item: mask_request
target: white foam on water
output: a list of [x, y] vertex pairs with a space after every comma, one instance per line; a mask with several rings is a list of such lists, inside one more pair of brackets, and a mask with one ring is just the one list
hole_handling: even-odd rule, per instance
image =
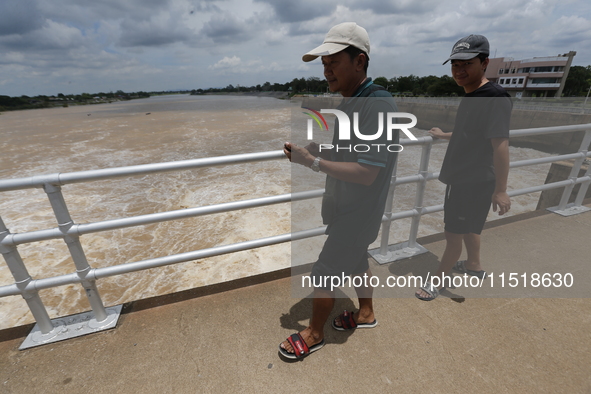
[[[107, 105], [36, 111], [3, 115], [2, 145], [13, 147], [1, 160], [0, 178], [22, 177], [57, 172], [66, 172], [273, 150], [279, 150], [289, 133], [284, 120], [289, 117], [288, 103], [269, 99], [243, 98], [227, 98], [212, 100], [192, 98], [147, 105], [148, 100]], [[78, 224], [261, 197], [289, 192], [289, 162], [284, 162], [267, 162], [184, 171], [64, 186], [62, 190], [72, 217]], [[80, 238], [91, 267], [103, 267], [185, 252], [289, 232], [289, 205], [283, 204], [274, 206], [86, 235]], [[97, 283], [105, 304], [110, 305], [232, 279], [289, 266], [289, 245], [271, 247], [105, 279]], [[56, 227], [55, 219], [44, 192], [36, 189], [2, 193], [0, 207], [5, 223], [11, 231], [17, 233]], [[71, 273], [75, 267], [62, 240], [53, 240], [19, 246], [19, 251], [31, 275], [40, 278]], [[79, 285], [71, 285], [39, 292], [52, 318], [90, 309]], [[20, 296], [0, 299], [1, 328], [32, 322], [32, 317]], [[13, 280], [5, 264], [0, 264], [0, 285], [12, 284]], [[175, 105], [192, 109], [187, 111], [174, 110]], [[195, 104], [205, 103], [206, 110]]]

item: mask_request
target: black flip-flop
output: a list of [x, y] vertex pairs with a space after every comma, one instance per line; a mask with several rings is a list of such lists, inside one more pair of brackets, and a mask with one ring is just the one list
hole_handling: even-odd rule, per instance
[[335, 324], [336, 318], [332, 320], [332, 326], [334, 330], [342, 331], [359, 328], [372, 328], [376, 327], [378, 323], [375, 318], [373, 322], [367, 323], [358, 323], [354, 321], [353, 317], [353, 313], [349, 313], [346, 309], [340, 316], [342, 326], [338, 326]]

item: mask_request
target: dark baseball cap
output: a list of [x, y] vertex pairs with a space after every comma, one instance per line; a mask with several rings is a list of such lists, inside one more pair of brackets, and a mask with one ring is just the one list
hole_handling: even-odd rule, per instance
[[470, 35], [461, 39], [454, 44], [450, 57], [442, 64], [446, 64], [449, 60], [468, 60], [473, 58], [480, 54], [489, 55], [489, 43], [486, 37], [479, 35]]

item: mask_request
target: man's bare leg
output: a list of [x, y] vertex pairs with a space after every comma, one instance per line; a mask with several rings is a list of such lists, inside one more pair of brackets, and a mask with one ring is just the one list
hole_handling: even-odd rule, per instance
[[[446, 243], [446, 247], [442, 257], [441, 262], [435, 275], [441, 278], [443, 274], [450, 272], [453, 267], [460, 257], [462, 252], [462, 243], [464, 238], [464, 234], [456, 234], [445, 231]], [[427, 293], [421, 289], [420, 289], [415, 293], [422, 297], [430, 297]], [[439, 286], [440, 288], [444, 286]]]
[[467, 251], [467, 260], [465, 266], [468, 270], [478, 271], [482, 270], [481, 266], [480, 257], [480, 252], [481, 236], [478, 234], [470, 233], [464, 235], [464, 243], [466, 247]]
[[[312, 318], [310, 319], [309, 326], [300, 332], [300, 334], [308, 347], [310, 347], [322, 341], [324, 337], [324, 326], [334, 306], [334, 292], [317, 288], [315, 288], [314, 292]], [[294, 352], [293, 348], [287, 340], [281, 344], [284, 349], [291, 353]]]
[[[359, 286], [361, 287], [354, 287], [359, 301], [359, 310], [353, 314], [354, 321], [359, 324], [364, 323], [372, 323], [375, 319], [373, 304], [373, 287], [369, 286], [367, 287]], [[368, 282], [372, 274], [369, 268], [364, 273], [353, 276], [352, 281], [354, 283], [360, 283], [354, 280], [357, 276], [362, 278], [366, 275]], [[338, 316], [335, 320], [335, 324], [341, 328], [342, 324]], [[361, 283], [364, 283], [362, 279]]]

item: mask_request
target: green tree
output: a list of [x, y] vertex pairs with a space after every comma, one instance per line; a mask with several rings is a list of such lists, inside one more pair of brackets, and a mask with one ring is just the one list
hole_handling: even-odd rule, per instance
[[376, 84], [381, 86], [385, 88], [388, 88], [388, 85], [390, 85], [388, 79], [382, 76], [376, 78], [372, 81]]
[[462, 87], [458, 86], [454, 79], [448, 75], [444, 75], [436, 82], [429, 87], [427, 93], [433, 96], [460, 96], [464, 95], [464, 91]]
[[397, 80], [398, 84], [397, 89], [402, 93], [408, 92], [412, 92], [415, 88], [419, 81], [418, 77], [412, 74], [410, 76], [400, 77]]
[[429, 90], [430, 89], [428, 88], [437, 83], [440, 79], [439, 77], [432, 75], [428, 75], [430, 76], [421, 77], [419, 80], [420, 90], [420, 94], [428, 94]]
[[580, 66], [573, 66], [570, 68], [569, 73], [565, 82], [565, 86], [563, 92], [563, 96], [585, 96], [589, 87], [589, 81], [591, 81], [591, 65], [586, 67]]

